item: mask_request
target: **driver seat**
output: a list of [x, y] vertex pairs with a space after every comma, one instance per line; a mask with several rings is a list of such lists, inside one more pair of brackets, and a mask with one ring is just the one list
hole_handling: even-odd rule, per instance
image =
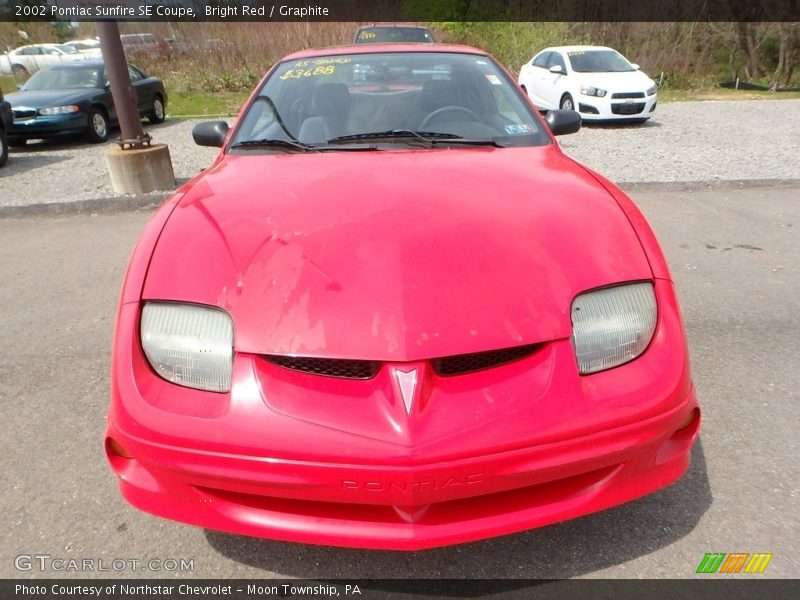
[[350, 111], [351, 99], [348, 87], [342, 83], [320, 83], [315, 86], [312, 93], [311, 108], [315, 116], [310, 117], [303, 122], [298, 135], [300, 141], [306, 143], [321, 143], [338, 136], [345, 135], [347, 118]]

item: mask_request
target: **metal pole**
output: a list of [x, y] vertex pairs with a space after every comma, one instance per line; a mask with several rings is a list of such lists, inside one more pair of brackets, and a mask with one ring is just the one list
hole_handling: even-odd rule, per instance
[[149, 143], [150, 136], [145, 134], [139, 116], [137, 101], [128, 70], [117, 22], [112, 20], [96, 22], [96, 29], [100, 38], [102, 55], [104, 61], [107, 78], [111, 86], [111, 91], [121, 131], [121, 146], [139, 147]]

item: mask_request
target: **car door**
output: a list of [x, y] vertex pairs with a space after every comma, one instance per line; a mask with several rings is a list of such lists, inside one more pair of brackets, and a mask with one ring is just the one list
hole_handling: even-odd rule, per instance
[[522, 67], [519, 80], [520, 85], [524, 86], [532, 102], [539, 108], [547, 108], [542, 92], [544, 85], [544, 78], [547, 72], [545, 67], [551, 52], [549, 51], [544, 51], [535, 56], [532, 61]]
[[[553, 51], [549, 56], [544, 78], [543, 77], [542, 95], [549, 109], [559, 109], [561, 98], [568, 88], [568, 80], [566, 63], [561, 53], [557, 51]], [[549, 70], [554, 66], [561, 66], [561, 73], [555, 73]]]
[[29, 46], [16, 51], [13, 61], [16, 64], [22, 65], [30, 74], [34, 73], [44, 66], [45, 66], [42, 61], [41, 48], [36, 46]]
[[144, 115], [150, 112], [153, 102], [153, 87], [152, 83], [141, 71], [129, 64], [128, 69], [129, 74], [137, 99], [137, 106], [140, 115]]

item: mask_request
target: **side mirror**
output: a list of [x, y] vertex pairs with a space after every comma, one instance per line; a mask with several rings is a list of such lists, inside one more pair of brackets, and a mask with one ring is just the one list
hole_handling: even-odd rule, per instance
[[580, 115], [577, 111], [569, 110], [549, 110], [546, 116], [545, 120], [553, 134], [557, 136], [574, 133], [580, 130], [582, 120]]
[[192, 133], [193, 139], [196, 144], [201, 146], [222, 147], [229, 128], [227, 122], [223, 121], [213, 121], [209, 122], [203, 122], [196, 125], [193, 129]]
[[636, 63], [631, 63], [631, 65], [636, 71], [640, 70], [640, 65]]
[[556, 74], [563, 74], [564, 70], [562, 66], [560, 65], [554, 65], [549, 68], [549, 72]]

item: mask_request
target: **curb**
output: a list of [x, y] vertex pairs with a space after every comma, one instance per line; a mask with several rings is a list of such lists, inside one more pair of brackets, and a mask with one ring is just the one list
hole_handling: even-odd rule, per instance
[[[112, 214], [156, 208], [173, 192], [159, 192], [151, 194], [134, 196], [122, 196], [67, 202], [44, 203], [24, 205], [0, 206], [0, 218], [17, 218], [63, 216], [97, 214]], [[618, 186], [628, 193], [645, 192], [697, 192], [717, 190], [800, 187], [800, 179], [752, 179], [747, 180], [680, 181], [670, 182], [615, 182]]]
[[158, 207], [172, 192], [159, 192], [157, 193], [134, 196], [122, 196], [67, 202], [42, 203], [26, 205], [0, 206], [0, 218], [17, 218], [63, 216], [99, 214], [112, 214], [135, 211]]

